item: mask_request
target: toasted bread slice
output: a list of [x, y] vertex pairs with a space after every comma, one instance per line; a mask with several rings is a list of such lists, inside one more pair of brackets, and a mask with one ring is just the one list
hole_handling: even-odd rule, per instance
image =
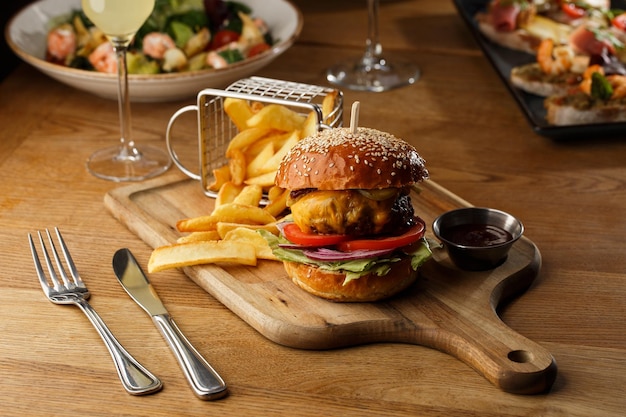
[[552, 125], [560, 126], [569, 125], [590, 124], [620, 122], [626, 122], [626, 98], [618, 99], [604, 100], [594, 99], [582, 92], [578, 92], [557, 96], [553, 96], [548, 98], [544, 101], [544, 105], [547, 111], [546, 119]]
[[488, 13], [478, 13], [476, 16], [476, 23], [477, 21], [479, 31], [488, 39], [495, 44], [511, 49], [524, 52], [531, 54], [535, 54], [537, 48], [541, 42], [541, 38], [533, 35], [524, 29], [518, 29], [511, 31], [499, 31], [491, 24]]
[[553, 95], [561, 95], [565, 94], [572, 88], [577, 86], [582, 80], [582, 72], [573, 70], [564, 72], [559, 74], [548, 74], [543, 71], [538, 63], [532, 63], [512, 68], [510, 76], [510, 80], [512, 84], [523, 91], [543, 97], [547, 97]]

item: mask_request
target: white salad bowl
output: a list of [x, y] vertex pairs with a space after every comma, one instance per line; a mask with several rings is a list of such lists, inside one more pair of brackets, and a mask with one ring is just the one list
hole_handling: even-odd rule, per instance
[[[175, 101], [193, 97], [204, 88], [223, 88], [235, 81], [249, 76], [267, 65], [290, 47], [295, 42], [302, 29], [303, 21], [301, 11], [288, 0], [236, 0], [251, 7], [253, 16], [262, 18], [267, 24], [275, 42], [271, 49], [256, 56], [220, 69], [211, 69], [174, 73], [149, 75], [145, 74], [129, 74], [129, 87], [131, 102], [152, 102]], [[13, 51], [23, 60], [54, 79], [71, 86], [109, 99], [117, 99], [117, 81], [116, 74], [108, 74], [66, 67], [45, 61], [47, 34], [51, 27], [50, 21], [80, 8], [80, 0], [42, 0], [25, 7], [13, 17], [7, 26], [5, 35], [7, 42]]]

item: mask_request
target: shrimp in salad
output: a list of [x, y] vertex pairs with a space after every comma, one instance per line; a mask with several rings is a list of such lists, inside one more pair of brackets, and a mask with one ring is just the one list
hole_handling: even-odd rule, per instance
[[117, 58], [113, 46], [110, 42], [104, 42], [94, 49], [94, 51], [89, 55], [88, 59], [91, 64], [98, 72], [111, 73], [116, 73], [118, 69], [117, 62]]
[[143, 37], [143, 53], [155, 59], [163, 59], [167, 50], [172, 49], [176, 47], [174, 40], [168, 35], [164, 33], [156, 32], [152, 32]]
[[219, 69], [224, 68], [228, 66], [228, 63], [225, 58], [221, 56], [221, 55], [214, 51], [210, 51], [207, 55], [206, 60], [206, 64], [210, 67], [215, 69]]
[[55, 60], [53, 61], [63, 62], [73, 55], [75, 50], [76, 50], [77, 40], [76, 34], [72, 25], [70, 24], [64, 24], [55, 28], [48, 33], [47, 40], [47, 48], [48, 54]]

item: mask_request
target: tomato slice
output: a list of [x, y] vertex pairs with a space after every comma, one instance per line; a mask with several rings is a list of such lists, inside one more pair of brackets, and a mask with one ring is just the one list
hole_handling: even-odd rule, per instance
[[223, 46], [238, 40], [241, 34], [231, 30], [225, 29], [217, 32], [213, 37], [211, 44], [211, 49], [218, 49]]
[[611, 21], [612, 25], [618, 29], [623, 30], [621, 31], [626, 31], [626, 13], [622, 13], [614, 17]]
[[561, 8], [569, 17], [574, 18], [579, 18], [584, 17], [586, 13], [585, 9], [577, 5], [573, 2], [567, 1], [563, 1], [561, 4]]
[[323, 235], [325, 234], [311, 234], [304, 232], [294, 223], [289, 223], [283, 227], [282, 231], [285, 237], [291, 242], [300, 245], [313, 247], [330, 246], [335, 245], [350, 238], [346, 235], [334, 234]]
[[377, 239], [362, 239], [343, 241], [338, 244], [338, 250], [346, 252], [360, 250], [376, 250], [393, 249], [411, 245], [423, 237], [425, 233], [425, 225], [423, 222], [419, 222], [402, 235]]
[[248, 57], [253, 57], [257, 55], [270, 49], [270, 46], [266, 43], [260, 43], [251, 47], [249, 51], [248, 52]]

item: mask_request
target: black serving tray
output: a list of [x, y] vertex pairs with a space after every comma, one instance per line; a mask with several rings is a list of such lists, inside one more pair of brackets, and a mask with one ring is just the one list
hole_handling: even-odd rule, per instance
[[[616, 123], [589, 124], [565, 126], [552, 126], [546, 122], [546, 111], [543, 105], [544, 98], [525, 92], [517, 88], [510, 83], [509, 76], [513, 67], [534, 62], [536, 57], [526, 53], [512, 50], [495, 44], [482, 35], [475, 20], [476, 13], [485, 10], [490, 0], [453, 0], [458, 12], [469, 28], [483, 52], [498, 74], [523, 112], [532, 128], [537, 134], [559, 140], [621, 136], [626, 137], [626, 123], [622, 122]], [[626, 0], [615, 0], [611, 3], [614, 8], [626, 9]]]

